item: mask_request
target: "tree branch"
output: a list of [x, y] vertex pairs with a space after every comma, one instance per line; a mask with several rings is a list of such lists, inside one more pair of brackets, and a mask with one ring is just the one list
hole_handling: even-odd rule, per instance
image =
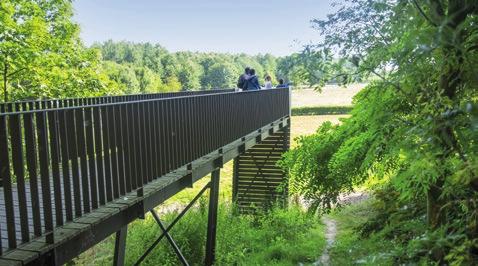
[[27, 69], [27, 67], [24, 67], [11, 73], [6, 76], [9, 77], [10, 77], [22, 71]]
[[428, 17], [421, 7], [419, 5], [416, 0], [412, 0], [413, 3], [418, 10], [421, 15], [431, 24], [436, 27], [439, 25], [437, 24], [433, 21], [432, 21], [430, 17]]

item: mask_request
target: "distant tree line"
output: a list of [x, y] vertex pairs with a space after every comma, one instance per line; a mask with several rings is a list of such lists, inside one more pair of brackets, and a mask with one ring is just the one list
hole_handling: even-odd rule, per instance
[[[216, 53], [182, 52], [169, 52], [163, 47], [157, 44], [106, 41], [89, 47], [83, 45], [79, 36], [80, 26], [72, 21], [73, 11], [71, 1], [55, 0], [1, 0], [0, 5], [0, 96], [3, 101], [27, 99], [75, 97], [188, 90], [204, 90], [216, 88], [231, 88], [235, 86], [238, 77], [246, 66], [254, 68], [263, 84], [265, 75], [270, 75], [274, 85], [280, 77], [295, 85], [314, 84], [324, 79], [324, 72], [318, 71], [333, 56], [308, 50], [285, 57], [276, 57], [269, 54], [256, 55]], [[333, 78], [327, 78], [333, 82]]]
[[246, 66], [254, 67], [262, 79], [266, 75], [272, 75], [275, 82], [279, 77], [277, 65], [282, 59], [269, 54], [252, 56], [244, 54], [209, 53], [189, 52], [169, 52], [163, 47], [157, 44], [123, 42], [113, 42], [112, 40], [92, 46], [101, 52], [103, 61], [103, 69], [107, 75], [121, 86], [122, 90], [128, 93], [135, 93], [161, 91], [191, 90], [221, 88], [231, 88], [236, 86], [237, 79]]

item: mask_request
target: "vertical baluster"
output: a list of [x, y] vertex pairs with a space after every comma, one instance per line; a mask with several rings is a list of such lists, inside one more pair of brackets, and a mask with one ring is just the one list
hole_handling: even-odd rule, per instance
[[[112, 182], [113, 192], [113, 198], [119, 198], [119, 194], [118, 165], [117, 150], [116, 135], [116, 123], [115, 119], [116, 113], [115, 106], [108, 106], [108, 124], [109, 122], [108, 132], [110, 148], [111, 171]], [[114, 99], [110, 98], [110, 102]]]
[[[68, 129], [66, 121], [68, 119], [66, 111], [63, 110], [58, 112], [59, 125], [58, 123], [59, 131], [60, 142], [61, 162], [62, 166], [63, 186], [66, 220], [70, 222], [73, 218], [72, 197], [70, 175], [70, 167], [69, 160], [70, 156], [68, 144]], [[62, 107], [63, 106], [68, 103], [66, 101], [61, 103]]]
[[55, 208], [55, 212], [56, 224], [59, 226], [63, 225], [63, 217], [62, 196], [60, 175], [59, 160], [59, 150], [58, 127], [58, 115], [57, 111], [52, 111], [48, 113], [48, 121], [50, 141], [51, 167], [53, 180], [54, 194]]
[[[92, 107], [86, 107], [85, 110], [85, 119], [86, 143], [87, 157], [89, 173], [89, 178], [91, 197], [91, 205], [92, 209], [98, 208], [98, 200], [97, 177], [97, 172], [95, 160], [95, 144], [93, 124], [92, 111]], [[88, 101], [87, 104], [91, 106], [91, 101]]]
[[172, 169], [172, 156], [169, 155], [171, 155], [173, 151], [172, 146], [172, 135], [171, 120], [170, 115], [171, 117], [170, 103], [169, 99], [164, 101], [164, 106], [163, 115], [165, 126], [165, 137], [166, 151], [164, 159], [166, 163], [166, 173], [169, 173]]
[[[33, 121], [33, 116], [30, 112], [24, 115], [25, 138], [26, 156], [30, 188], [31, 204], [33, 221], [34, 235], [37, 236], [42, 236], [41, 223], [40, 213], [39, 198], [38, 185], [37, 168], [37, 153], [34, 124]], [[29, 107], [34, 107], [33, 102]]]
[[179, 159], [178, 166], [181, 166], [187, 164], [186, 157], [186, 153], [185, 149], [187, 144], [184, 137], [185, 129], [185, 123], [183, 115], [183, 111], [182, 100], [183, 99], [180, 98], [176, 99], [176, 104], [177, 118], [176, 122], [178, 125], [178, 135], [177, 133], [178, 139]]
[[124, 145], [122, 136], [124, 132], [123, 131], [124, 118], [122, 116], [122, 108], [123, 104], [114, 106], [115, 118], [115, 132], [117, 152], [118, 169], [119, 195], [124, 195], [126, 191], [125, 186], [125, 170], [124, 149]]
[[49, 171], [50, 167], [48, 157], [49, 159], [48, 142], [48, 136], [46, 116], [45, 112], [37, 112], [36, 115], [38, 138], [38, 147], [40, 167], [41, 185], [42, 192], [43, 212], [43, 216], [46, 240], [47, 244], [52, 244], [54, 240], [53, 235], [53, 220], [52, 207], [50, 185], [50, 176]]
[[141, 156], [142, 151], [141, 147], [142, 139], [142, 132], [141, 128], [142, 122], [141, 115], [140, 104], [137, 103], [134, 105], [135, 109], [135, 114], [136, 128], [135, 140], [136, 160], [135, 158], [136, 166], [136, 176], [137, 188], [141, 190], [143, 186], [143, 182], [142, 155]]
[[128, 112], [130, 108], [129, 104], [125, 103], [120, 106], [120, 109], [122, 121], [122, 126], [120, 130], [122, 131], [121, 138], [122, 136], [122, 142], [123, 148], [122, 150], [124, 162], [124, 168], [125, 188], [126, 192], [131, 192], [132, 188], [132, 184], [131, 180], [133, 176], [131, 170], [131, 158], [130, 139], [129, 114]]
[[147, 124], [146, 117], [146, 111], [145, 104], [143, 103], [139, 103], [140, 110], [139, 114], [141, 137], [140, 147], [141, 147], [140, 151], [141, 155], [141, 161], [140, 159], [142, 169], [141, 173], [142, 181], [142, 185], [147, 184], [148, 180], [147, 181], [148, 175], [147, 153], [147, 148], [146, 148], [148, 144], [147, 141], [146, 122]]
[[[85, 128], [85, 123], [83, 109], [76, 109], [75, 112], [76, 126], [77, 148], [78, 156], [80, 160], [81, 178], [81, 188], [83, 203], [83, 209], [85, 213], [90, 212], [90, 202], [89, 185], [88, 168], [86, 154]], [[82, 105], [82, 103], [80, 100], [79, 104]]]
[[193, 97], [189, 97], [186, 101], [185, 105], [187, 121], [188, 128], [187, 133], [188, 139], [188, 143], [187, 148], [188, 146], [188, 155], [189, 153], [188, 161], [192, 162], [195, 158], [194, 157], [194, 151], [193, 134], [194, 124], [193, 126], [192, 111], [192, 103], [194, 99]]
[[12, 187], [11, 172], [10, 174], [11, 164], [10, 160], [9, 151], [7, 129], [7, 119], [5, 115], [0, 115], [0, 178], [2, 181], [3, 190], [4, 194], [5, 208], [7, 227], [8, 245], [9, 249], [14, 249], [17, 245], [16, 235], [15, 220], [15, 214]]
[[189, 105], [191, 101], [191, 97], [187, 97], [189, 98], [185, 98], [182, 105], [183, 109], [184, 122], [186, 125], [185, 133], [186, 147], [186, 151], [185, 149], [186, 155], [186, 159], [188, 163], [192, 161], [192, 156], [191, 135], [191, 123], [190, 110], [191, 106]]
[[172, 99], [173, 105], [173, 120], [172, 120], [174, 127], [174, 132], [175, 154], [175, 158], [174, 169], [178, 168], [181, 164], [181, 159], [182, 155], [181, 150], [182, 145], [180, 137], [181, 137], [181, 130], [180, 113], [180, 109], [178, 105], [178, 100], [176, 99]]
[[[143, 103], [145, 110], [145, 123], [146, 143], [147, 145], [145, 146], [146, 150], [145, 149], [146, 153], [147, 173], [147, 182], [148, 182], [152, 181], [154, 173], [153, 169], [152, 150], [152, 135], [151, 130], [153, 125], [151, 122], [151, 112], [150, 103], [152, 102], [145, 102]], [[149, 98], [149, 94], [145, 97]]]
[[110, 125], [109, 124], [108, 113], [110, 110], [104, 105], [101, 109], [102, 125], [103, 147], [104, 160], [105, 178], [105, 189], [107, 202], [112, 201], [113, 197], [111, 173], [112, 173], [111, 169], [110, 144], [110, 140], [108, 134]]
[[[99, 201], [100, 205], [104, 205], [106, 203], [105, 192], [105, 184], [104, 180], [105, 176], [104, 169], [103, 153], [102, 138], [102, 125], [100, 109], [99, 107], [94, 107], [93, 110], [94, 127], [95, 143], [95, 149], [97, 172], [98, 187]], [[97, 99], [98, 102], [102, 99]]]
[[137, 120], [135, 116], [136, 112], [136, 104], [129, 104], [127, 109], [128, 111], [128, 135], [130, 159], [130, 170], [131, 176], [130, 176], [132, 187], [132, 189], [136, 189], [138, 187], [137, 180], [138, 173], [137, 164], [136, 145], [137, 135], [136, 130], [137, 124]]
[[154, 100], [151, 104], [150, 115], [151, 115], [150, 124], [151, 122], [153, 128], [152, 139], [153, 166], [154, 172], [153, 170], [154, 176], [152, 176], [156, 179], [160, 176], [159, 163], [159, 158], [158, 151], [159, 153], [158, 144], [159, 140], [158, 139], [159, 135], [158, 130], [158, 126], [156, 118], [156, 113], [157, 107], [156, 109], [158, 102]]
[[20, 115], [11, 115], [9, 123], [10, 127], [10, 131], [12, 151], [12, 157], [14, 172], [16, 178], [17, 184], [17, 189], [19, 205], [19, 210], [21, 230], [22, 240], [23, 243], [28, 242], [30, 238], [29, 226], [28, 221], [28, 212], [26, 192], [25, 181], [24, 163], [23, 142], [21, 134], [21, 126]]
[[197, 159], [202, 156], [202, 145], [200, 144], [201, 138], [202, 122], [201, 118], [204, 111], [202, 106], [200, 105], [203, 98], [195, 98], [193, 109], [198, 111], [193, 113], [193, 119], [195, 127], [194, 126], [195, 132], [195, 141], [194, 141], [196, 149], [196, 159]]
[[166, 157], [165, 130], [164, 109], [164, 101], [162, 100], [157, 102], [159, 103], [158, 104], [156, 114], [156, 123], [158, 124], [159, 134], [158, 138], [159, 144], [159, 158], [160, 172], [160, 176], [164, 175], [166, 172]]
[[75, 211], [75, 216], [80, 218], [83, 212], [81, 205], [81, 201], [80, 178], [80, 172], [78, 160], [78, 150], [76, 133], [75, 116], [75, 110], [71, 110], [67, 112], [67, 122], [68, 132], [67, 130], [69, 153], [70, 151], [69, 158], [71, 159], [72, 173], [72, 180]]

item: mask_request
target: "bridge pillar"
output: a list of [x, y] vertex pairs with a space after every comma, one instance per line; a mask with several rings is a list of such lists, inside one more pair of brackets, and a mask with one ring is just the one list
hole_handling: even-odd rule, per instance
[[264, 139], [244, 153], [234, 159], [233, 188], [233, 199], [241, 212], [250, 213], [261, 209], [264, 210], [269, 208], [274, 204], [285, 205], [287, 200], [287, 195], [286, 174], [276, 164], [281, 157], [283, 153], [289, 150], [290, 142], [290, 122], [288, 124], [275, 133]]
[[123, 226], [120, 230], [116, 232], [115, 247], [114, 254], [114, 258], [113, 265], [116, 266], [123, 266], [124, 264], [125, 258], [127, 229], [127, 225]]
[[221, 170], [217, 169], [212, 172], [211, 177], [211, 182], [209, 204], [208, 216], [207, 235], [206, 245], [205, 260], [205, 265], [209, 266], [214, 264], [215, 258], [216, 239], [217, 219], [218, 206], [219, 192], [219, 187], [220, 171]]

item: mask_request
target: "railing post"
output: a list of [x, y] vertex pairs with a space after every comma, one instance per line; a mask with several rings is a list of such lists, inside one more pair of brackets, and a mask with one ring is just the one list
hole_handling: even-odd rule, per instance
[[213, 265], [215, 259], [216, 235], [217, 223], [218, 202], [219, 194], [219, 189], [220, 169], [217, 169], [212, 172], [211, 177], [211, 182], [209, 203], [208, 220], [207, 232], [206, 249], [205, 266]]
[[239, 173], [238, 175], [239, 165], [239, 159], [237, 156], [233, 161], [233, 178], [232, 183], [233, 181], [232, 188], [232, 197], [233, 203], [236, 203], [238, 198], [237, 199], [238, 191], [238, 179]]
[[126, 242], [127, 230], [127, 225], [123, 226], [120, 230], [116, 232], [115, 246], [114, 255], [114, 260], [113, 265], [116, 266], [122, 266], [124, 265], [125, 255]]

